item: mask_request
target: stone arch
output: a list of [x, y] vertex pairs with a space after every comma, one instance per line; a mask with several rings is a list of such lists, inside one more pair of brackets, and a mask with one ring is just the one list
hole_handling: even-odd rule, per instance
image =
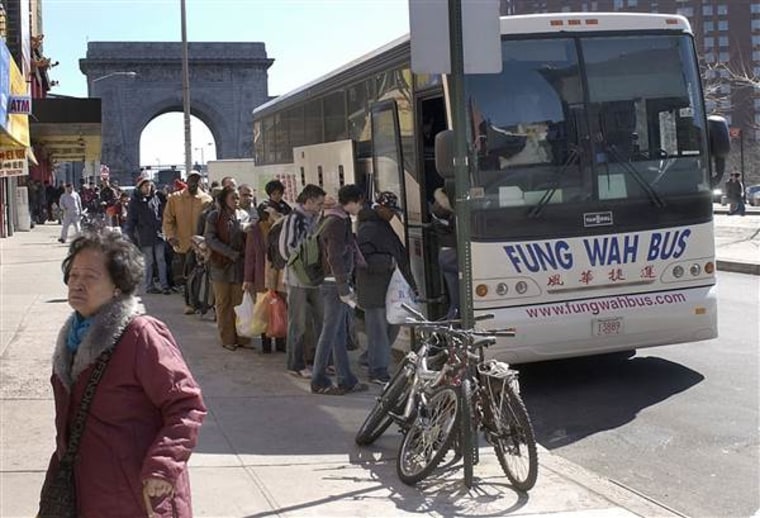
[[[182, 47], [180, 43], [136, 42], [89, 42], [86, 58], [80, 60], [80, 69], [87, 77], [90, 97], [101, 97], [103, 138], [101, 160], [110, 167], [111, 173], [122, 182], [129, 182], [139, 168], [139, 147], [140, 135], [149, 122], [161, 114], [174, 111], [182, 111]], [[218, 158], [252, 158], [252, 109], [268, 100], [267, 71], [273, 60], [267, 58], [264, 43], [189, 43], [190, 111], [208, 126], [216, 142]]]

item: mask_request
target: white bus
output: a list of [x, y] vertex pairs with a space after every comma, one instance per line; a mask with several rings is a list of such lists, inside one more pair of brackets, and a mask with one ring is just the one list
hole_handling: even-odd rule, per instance
[[[717, 336], [711, 185], [719, 182], [728, 141], [726, 124], [706, 117], [692, 34], [687, 19], [676, 15], [584, 13], [501, 17], [503, 72], [465, 76], [472, 214], [471, 237], [474, 314], [495, 313], [488, 327], [516, 326], [517, 337], [502, 340], [492, 351], [498, 357], [517, 363], [630, 350], [644, 347], [710, 339]], [[295, 165], [308, 149], [327, 143], [348, 142], [353, 149], [353, 177], [343, 178], [366, 186], [368, 193], [393, 190], [404, 203], [403, 233], [417, 278], [427, 299], [446, 294], [437, 264], [437, 238], [429, 229], [434, 190], [450, 180], [445, 158], [451, 153], [442, 137], [434, 150], [436, 133], [452, 128], [446, 76], [412, 74], [410, 67], [410, 42], [405, 36], [323, 77], [254, 110], [254, 146], [257, 165], [287, 167], [304, 182], [316, 176]], [[338, 172], [320, 167], [319, 179], [335, 178]], [[430, 304], [429, 316], [440, 315], [445, 307]]]

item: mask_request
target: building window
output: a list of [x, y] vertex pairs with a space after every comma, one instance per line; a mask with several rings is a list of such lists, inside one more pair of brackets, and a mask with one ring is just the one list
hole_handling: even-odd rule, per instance
[[614, 10], [621, 10], [623, 7], [623, 0], [614, 0], [613, 5]]
[[597, 11], [598, 9], [598, 1], [592, 1], [591, 4], [591, 11]]
[[718, 15], [727, 15], [727, 5], [723, 4], [721, 4], [717, 6], [717, 11]]
[[704, 31], [705, 33], [709, 33], [714, 31], [714, 22], [710, 21], [705, 21], [704, 24]]
[[[755, 46], [760, 46], [760, 35], [753, 35], [752, 38], [752, 45]], [[754, 57], [754, 52], [753, 55]]]
[[751, 12], [754, 13], [760, 13], [760, 3], [752, 3], [751, 6]]
[[718, 29], [719, 31], [724, 32], [728, 30], [728, 21], [726, 20], [722, 20], [718, 21]]
[[727, 63], [729, 60], [729, 53], [727, 52], [720, 52], [718, 58], [721, 63]]
[[[752, 57], [753, 61], [758, 62], [760, 62], [760, 51], [755, 50], [755, 51], [752, 52]], [[753, 43], [754, 45], [754, 40]]]
[[688, 18], [693, 16], [694, 12], [692, 7], [679, 7], [677, 10], [677, 14], [679, 14]]
[[711, 5], [703, 5], [702, 10], [702, 14], [705, 16], [712, 16], [713, 14], [713, 6]]
[[721, 47], [728, 47], [729, 44], [727, 36], [720, 36], [718, 39], [718, 45]]
[[752, 19], [751, 22], [751, 26], [752, 30], [760, 30], [760, 19]]
[[704, 40], [704, 49], [711, 48], [714, 46], [714, 38], [710, 37], [705, 37]]
[[561, 10], [561, 12], [571, 12], [571, 7], [569, 6], [563, 6]]
[[638, 4], [638, 0], [628, 0], [627, 3], [628, 7], [636, 7]]

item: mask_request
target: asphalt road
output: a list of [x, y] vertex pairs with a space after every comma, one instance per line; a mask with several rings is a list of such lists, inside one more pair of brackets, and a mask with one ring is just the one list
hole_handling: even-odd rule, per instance
[[759, 397], [760, 382], [758, 352], [759, 276], [719, 272], [719, 338], [711, 341], [642, 349], [631, 359], [605, 362], [598, 359], [575, 360], [523, 367], [521, 374], [523, 393], [533, 420], [539, 442], [554, 453], [649, 497], [690, 517], [751, 516], [758, 511], [760, 498]]

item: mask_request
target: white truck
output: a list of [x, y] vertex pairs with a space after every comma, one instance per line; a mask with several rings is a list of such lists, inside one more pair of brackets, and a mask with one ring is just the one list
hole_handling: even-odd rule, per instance
[[285, 186], [284, 199], [292, 204], [301, 188], [294, 172], [292, 164], [265, 166], [256, 167], [253, 159], [221, 159], [207, 162], [208, 182], [221, 182], [222, 178], [229, 176], [234, 177], [238, 185], [247, 184], [253, 188], [255, 197], [259, 201], [266, 199], [265, 184], [274, 179], [279, 179]]

